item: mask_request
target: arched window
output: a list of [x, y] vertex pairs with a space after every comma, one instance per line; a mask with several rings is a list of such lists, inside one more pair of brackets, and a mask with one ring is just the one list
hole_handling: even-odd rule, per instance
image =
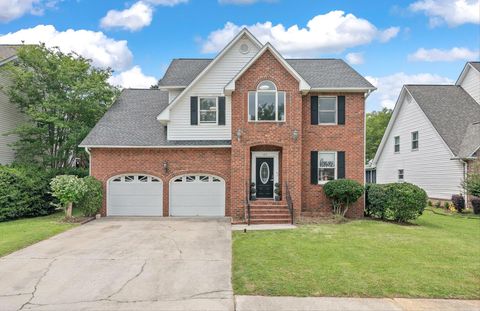
[[266, 80], [259, 83], [256, 91], [250, 91], [248, 95], [249, 105], [249, 121], [285, 121], [285, 92], [281, 91], [277, 91], [276, 85], [271, 81]]

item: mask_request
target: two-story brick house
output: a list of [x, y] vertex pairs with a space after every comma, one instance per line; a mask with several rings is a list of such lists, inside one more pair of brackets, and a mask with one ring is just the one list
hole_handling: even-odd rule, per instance
[[[104, 182], [106, 194], [102, 215], [181, 216], [231, 216], [234, 221], [245, 221], [251, 217], [252, 223], [290, 222], [289, 206], [293, 206], [293, 213], [297, 216], [302, 213], [319, 214], [329, 213], [332, 207], [322, 192], [322, 184], [334, 178], [350, 178], [364, 183], [364, 162], [365, 98], [375, 88], [344, 62], [338, 59], [285, 59], [269, 44], [262, 44], [245, 28], [213, 59], [174, 59], [159, 83], [159, 89], [127, 89], [81, 144], [91, 153], [91, 175]], [[351, 209], [350, 217], [362, 217], [364, 204], [362, 199]], [[256, 199], [251, 201], [254, 191]]]

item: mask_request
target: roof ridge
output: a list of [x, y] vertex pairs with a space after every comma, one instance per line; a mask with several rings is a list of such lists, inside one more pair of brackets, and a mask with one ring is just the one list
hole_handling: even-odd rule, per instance
[[285, 58], [285, 60], [342, 60], [344, 59], [338, 58]]
[[188, 58], [184, 58], [180, 57], [182, 58], [173, 58], [173, 60], [213, 60], [213, 58], [190, 58], [186, 57]]

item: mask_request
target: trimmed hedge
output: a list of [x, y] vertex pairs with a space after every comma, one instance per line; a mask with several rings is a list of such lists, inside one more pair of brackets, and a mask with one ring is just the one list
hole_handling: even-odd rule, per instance
[[69, 174], [84, 177], [88, 175], [88, 170], [76, 168], [51, 169], [46, 171], [45, 169], [35, 166], [21, 166], [17, 165], [9, 166], [0, 166], [0, 221], [11, 220], [24, 217], [32, 217], [48, 215], [55, 211], [55, 205], [59, 201], [51, 195], [50, 180], [58, 175]]
[[86, 192], [77, 204], [77, 208], [78, 206], [82, 211], [83, 215], [88, 217], [96, 215], [100, 209], [102, 205], [103, 201], [103, 186], [101, 182], [93, 177], [88, 176], [83, 179], [84, 185], [86, 189]]
[[465, 208], [465, 200], [463, 195], [452, 195], [452, 197], [451, 199], [454, 206], [457, 211], [457, 212], [461, 213]]
[[364, 187], [358, 182], [354, 180], [346, 179], [338, 179], [327, 182], [323, 187], [323, 190], [326, 196], [332, 201], [333, 208], [334, 214], [339, 214], [343, 216], [347, 213], [349, 206], [357, 201], [362, 195], [364, 191]]
[[427, 195], [425, 191], [418, 186], [408, 183], [389, 183], [391, 184], [375, 185], [369, 185], [367, 188], [367, 208], [368, 214], [374, 217], [402, 222], [406, 222], [418, 218], [423, 212], [427, 204]]

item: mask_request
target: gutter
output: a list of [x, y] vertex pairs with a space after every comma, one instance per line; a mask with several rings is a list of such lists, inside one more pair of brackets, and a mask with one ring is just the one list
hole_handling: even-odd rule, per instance
[[91, 176], [91, 153], [89, 149], [89, 147], [85, 147], [85, 150], [86, 152], [89, 156], [89, 176]]

